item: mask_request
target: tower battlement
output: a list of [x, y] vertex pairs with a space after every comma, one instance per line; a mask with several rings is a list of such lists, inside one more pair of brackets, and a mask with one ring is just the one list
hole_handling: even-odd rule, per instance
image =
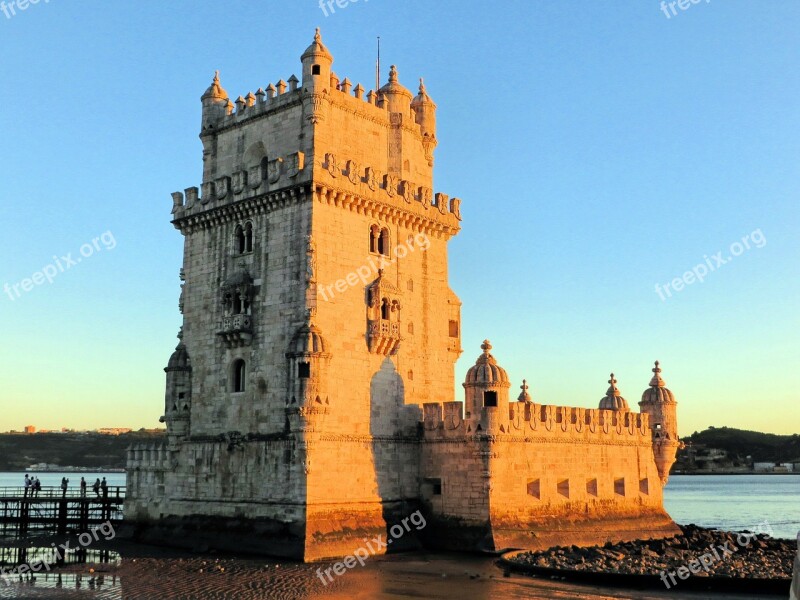
[[464, 402], [426, 403], [423, 410], [423, 428], [426, 439], [450, 438], [481, 435], [562, 438], [566, 441], [582, 441], [586, 443], [601, 443], [605, 441], [618, 440], [647, 444], [651, 443], [649, 415], [631, 412], [515, 402], [508, 405], [506, 417], [501, 407], [480, 407], [476, 415], [464, 414]]

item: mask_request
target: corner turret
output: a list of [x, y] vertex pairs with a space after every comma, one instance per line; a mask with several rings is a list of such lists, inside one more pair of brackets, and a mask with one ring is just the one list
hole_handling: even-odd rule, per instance
[[429, 166], [433, 166], [432, 154], [438, 143], [436, 136], [436, 105], [427, 93], [425, 88], [423, 79], [420, 77], [419, 94], [411, 101], [411, 107], [416, 116], [416, 123], [420, 126], [420, 130], [423, 137], [423, 143], [427, 157], [429, 157]]
[[191, 375], [192, 369], [189, 354], [182, 340], [182, 331], [178, 334], [179, 342], [170, 358], [167, 366], [164, 370], [166, 374], [165, 414], [160, 418], [160, 422], [166, 423], [168, 438], [170, 445], [188, 436], [189, 432], [191, 407]]
[[302, 82], [303, 90], [310, 93], [319, 92], [326, 89], [330, 86], [331, 76], [331, 67], [334, 59], [332, 55], [324, 45], [321, 38], [320, 29], [317, 27], [314, 38], [312, 43], [301, 56], [302, 66]]
[[473, 431], [492, 430], [504, 420], [508, 420], [509, 410], [509, 394], [510, 382], [506, 371], [500, 367], [490, 351], [492, 347], [490, 341], [485, 339], [481, 347], [483, 352], [476, 361], [475, 365], [468, 370], [464, 384], [466, 419], [471, 422]]
[[674, 464], [677, 451], [683, 445], [678, 436], [676, 415], [677, 409], [677, 403], [672, 392], [666, 387], [664, 380], [660, 376], [661, 370], [659, 361], [655, 361], [655, 367], [651, 370], [654, 374], [647, 389], [643, 393], [641, 402], [639, 404], [642, 413], [648, 414], [652, 436], [654, 457], [662, 484], [667, 483], [671, 466]]
[[232, 112], [233, 106], [226, 91], [221, 87], [219, 75], [219, 71], [216, 71], [213, 81], [201, 97], [202, 109], [201, 135], [207, 131], [215, 129], [223, 118]]

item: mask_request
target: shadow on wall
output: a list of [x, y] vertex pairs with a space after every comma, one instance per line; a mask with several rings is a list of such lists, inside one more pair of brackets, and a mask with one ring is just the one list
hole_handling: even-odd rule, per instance
[[[372, 378], [370, 386], [370, 433], [373, 437], [373, 455], [378, 492], [382, 502], [387, 540], [392, 526], [413, 513], [418, 508], [417, 501], [418, 492], [415, 488], [418, 480], [416, 453], [418, 449], [416, 444], [411, 441], [417, 434], [418, 424], [423, 417], [419, 405], [405, 405], [404, 383], [391, 358], [386, 357], [379, 370]], [[409, 535], [401, 539], [393, 540], [391, 552], [419, 548], [419, 542]]]

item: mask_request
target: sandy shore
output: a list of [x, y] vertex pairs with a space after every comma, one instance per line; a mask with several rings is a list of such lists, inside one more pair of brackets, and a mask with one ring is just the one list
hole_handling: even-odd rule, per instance
[[[676, 595], [667, 591], [633, 591], [577, 585], [513, 575], [506, 577], [493, 558], [470, 555], [416, 553], [371, 558], [364, 567], [356, 566], [325, 586], [316, 572], [329, 566], [330, 562], [310, 565], [245, 557], [195, 555], [117, 541], [111, 547], [122, 556], [118, 564], [96, 565], [92, 574], [89, 565], [72, 565], [46, 575], [38, 575], [36, 581], [21, 581], [9, 587], [0, 583], [0, 598], [26, 599], [93, 600], [205, 600], [227, 599], [257, 600], [398, 600], [423, 598], [432, 600], [611, 599], [650, 600], [675, 599]], [[695, 600], [748, 599], [758, 596], [692, 593], [686, 592], [679, 597]], [[59, 575], [62, 588], [57, 588]]]

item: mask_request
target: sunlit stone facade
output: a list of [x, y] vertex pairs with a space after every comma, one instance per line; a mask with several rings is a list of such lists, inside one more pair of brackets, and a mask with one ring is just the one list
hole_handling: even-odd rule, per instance
[[332, 72], [333, 58], [318, 34], [302, 56], [302, 74], [230, 101], [217, 76], [202, 97], [203, 186], [173, 194], [172, 222], [185, 238], [180, 307], [184, 319], [179, 344], [168, 365], [164, 416], [169, 442], [161, 447], [136, 447], [129, 452], [126, 516], [146, 539], [265, 552], [309, 560], [346, 555], [420, 508], [427, 517], [427, 527], [396, 542], [395, 549], [425, 543], [434, 546], [494, 549], [673, 534], [675, 526], [663, 510], [661, 492], [678, 445], [674, 401], [657, 371], [637, 414], [614, 396], [614, 382], [602, 411], [534, 404], [525, 388], [518, 402], [508, 402], [509, 378], [491, 354], [488, 341], [465, 383], [465, 402], [452, 402], [455, 362], [461, 354], [460, 300], [449, 287], [447, 243], [461, 228], [461, 201], [432, 189], [437, 110], [421, 81], [416, 96], [402, 85], [394, 66], [384, 87], [369, 92]]

